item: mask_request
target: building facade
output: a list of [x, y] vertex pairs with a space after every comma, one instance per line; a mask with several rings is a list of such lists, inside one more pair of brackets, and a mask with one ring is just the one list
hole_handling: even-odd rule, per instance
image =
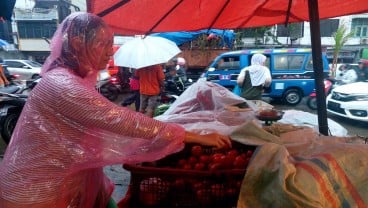
[[8, 41], [8, 42], [13, 44], [17, 51], [8, 51], [1, 54], [4, 58], [14, 58], [31, 59], [43, 63], [50, 52], [49, 43], [52, 36], [56, 30], [59, 23], [72, 12], [80, 11], [79, 7], [73, 4], [71, 0], [34, 0], [32, 5], [27, 5], [27, 2], [19, 7], [15, 6], [12, 21], [5, 22], [7, 30], [2, 33], [0, 29], [0, 38], [5, 37]]

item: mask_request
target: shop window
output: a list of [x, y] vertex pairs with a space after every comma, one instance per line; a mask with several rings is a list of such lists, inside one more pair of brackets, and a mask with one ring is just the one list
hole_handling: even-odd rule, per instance
[[55, 21], [47, 22], [43, 21], [39, 22], [31, 21], [19, 21], [18, 23], [18, 27], [19, 37], [22, 38], [29, 38], [27, 39], [34, 38], [41, 38], [45, 37], [47, 38], [51, 38], [55, 31], [56, 31], [57, 25]]
[[320, 21], [320, 29], [321, 37], [332, 37], [332, 36], [337, 30], [339, 26], [339, 19], [325, 19]]
[[351, 27], [355, 37], [368, 37], [368, 18], [354, 18], [352, 21], [352, 27]]

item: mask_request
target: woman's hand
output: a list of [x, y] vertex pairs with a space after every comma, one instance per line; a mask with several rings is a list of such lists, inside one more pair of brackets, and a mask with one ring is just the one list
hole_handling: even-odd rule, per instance
[[216, 133], [212, 133], [203, 135], [197, 134], [190, 132], [186, 132], [186, 137], [184, 141], [187, 143], [197, 143], [206, 146], [213, 146], [220, 149], [221, 148], [230, 148], [231, 146], [230, 136], [223, 135]]

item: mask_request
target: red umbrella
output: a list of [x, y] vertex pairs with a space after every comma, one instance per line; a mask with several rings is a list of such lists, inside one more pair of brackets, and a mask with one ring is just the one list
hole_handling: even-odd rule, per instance
[[[211, 28], [220, 29], [244, 28], [294, 22], [309, 21], [308, 0], [255, 0], [251, 1], [237, 0], [131, 0], [89, 0], [87, 4], [88, 10], [102, 17], [113, 28], [116, 33], [126, 35], [146, 34], [153, 32], [184, 31], [192, 31]], [[319, 12], [319, 17], [322, 19], [350, 14], [368, 12], [368, 5], [366, 0], [318, 0]]]
[[241, 0], [131, 0], [88, 0], [87, 5], [88, 11], [96, 14], [102, 17], [112, 28], [118, 34], [126, 35], [143, 34], [148, 34], [154, 32], [185, 31], [194, 31], [204, 29], [231, 29], [273, 25], [275, 24], [305, 21], [310, 21], [313, 62], [317, 96], [319, 132], [328, 136], [328, 129], [326, 105], [326, 98], [324, 93], [323, 74], [323, 68], [321, 52], [320, 31], [319, 19], [321, 19], [352, 14], [368, 12], [368, 7], [367, 0], [258, 0], [249, 1]]

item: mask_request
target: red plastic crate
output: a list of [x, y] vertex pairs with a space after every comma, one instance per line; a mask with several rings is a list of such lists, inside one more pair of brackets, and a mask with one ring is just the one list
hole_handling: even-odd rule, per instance
[[[126, 164], [122, 167], [131, 172], [131, 194], [130, 207], [180, 207], [197, 208], [195, 207], [227, 208], [236, 207], [241, 184], [247, 168], [239, 169], [213, 170], [215, 171], [205, 170], [201, 171], [195, 170], [187, 170], [176, 168], [175, 167], [179, 159], [190, 157], [190, 152], [192, 145], [187, 145], [183, 151], [169, 156], [152, 164], [142, 164], [130, 165]], [[250, 150], [254, 151], [256, 146], [248, 146], [236, 143], [232, 147], [242, 153]], [[219, 152], [209, 148], [203, 148], [204, 155], [210, 155]]]

